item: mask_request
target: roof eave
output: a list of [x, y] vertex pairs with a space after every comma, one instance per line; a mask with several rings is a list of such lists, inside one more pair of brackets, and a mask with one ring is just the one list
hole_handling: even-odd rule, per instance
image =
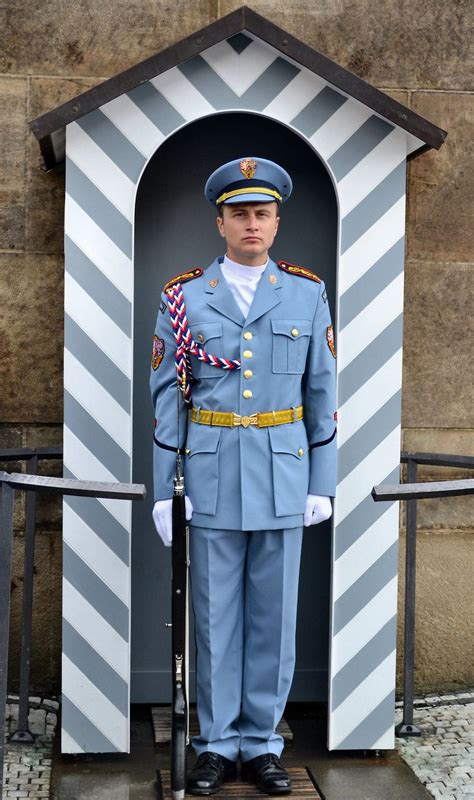
[[128, 91], [243, 30], [253, 34], [355, 99], [360, 101], [391, 122], [422, 140], [426, 144], [409, 154], [410, 160], [431, 148], [439, 149], [448, 133], [427, 120], [309, 46], [246, 6], [245, 5], [143, 61], [112, 77], [52, 110], [31, 121], [29, 126], [39, 142], [46, 172], [51, 170], [64, 159], [63, 148], [54, 146], [53, 134], [62, 130], [68, 124]]

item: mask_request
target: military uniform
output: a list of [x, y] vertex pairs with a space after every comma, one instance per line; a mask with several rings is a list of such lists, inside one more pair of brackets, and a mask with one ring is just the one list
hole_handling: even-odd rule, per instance
[[154, 443], [154, 500], [163, 500], [172, 497], [177, 446], [183, 451], [185, 488], [194, 508], [190, 527], [191, 579], [197, 646], [197, 702], [201, 733], [192, 741], [197, 754], [209, 750], [233, 760], [246, 761], [264, 753], [280, 754], [284, 743], [275, 730], [284, 709], [294, 673], [297, 594], [304, 512], [308, 493], [334, 497], [336, 482], [336, 403], [335, 354], [332, 326], [324, 282], [309, 270], [269, 259], [245, 319], [220, 269], [220, 257], [203, 270], [194, 268], [180, 279], [191, 337], [209, 354], [242, 364], [240, 369], [223, 369], [190, 354], [193, 375], [191, 412], [180, 400], [178, 435], [175, 340], [169, 306], [169, 295], [163, 291], [156, 321], [150, 387], [155, 416]]

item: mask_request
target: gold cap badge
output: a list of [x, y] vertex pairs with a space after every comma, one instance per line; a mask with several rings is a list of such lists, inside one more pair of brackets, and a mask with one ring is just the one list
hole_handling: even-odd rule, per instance
[[257, 163], [255, 159], [245, 158], [240, 163], [240, 169], [245, 178], [250, 179], [254, 177], [257, 167]]

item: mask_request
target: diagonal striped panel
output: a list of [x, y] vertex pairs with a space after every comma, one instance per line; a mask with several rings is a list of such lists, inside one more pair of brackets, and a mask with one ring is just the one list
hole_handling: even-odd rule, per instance
[[[64, 448], [64, 475], [91, 480], [130, 481], [132, 342], [132, 227], [135, 187], [146, 158], [102, 110], [67, 128], [65, 239]], [[129, 752], [130, 582], [130, 519], [125, 502], [66, 497], [63, 501], [63, 596], [62, 745], [65, 752]]]
[[[243, 109], [264, 114], [291, 127], [312, 146], [326, 166], [335, 187], [340, 214], [337, 314], [339, 436], [338, 485], [334, 518], [331, 627], [329, 749], [393, 747], [393, 716], [397, 578], [398, 504], [374, 504], [369, 493], [374, 484], [397, 481], [399, 472], [402, 345], [406, 133], [249, 33], [240, 33], [133, 89], [67, 126], [65, 237], [64, 476], [102, 480], [130, 480], [131, 474], [132, 399], [133, 225], [136, 192], [143, 170], [159, 145], [184, 124], [221, 110]], [[63, 752], [123, 752], [129, 750], [130, 616], [130, 558], [131, 502], [70, 498], [64, 501], [63, 653]]]
[[[391, 475], [398, 481], [400, 450], [400, 430], [405, 188], [405, 142], [388, 122], [371, 117], [329, 159], [339, 177], [341, 216], [338, 313], [338, 394], [339, 416], [338, 484], [335, 505], [333, 600], [331, 619], [331, 651], [329, 748], [344, 749], [394, 746], [393, 713], [397, 603], [398, 503], [377, 507], [370, 495], [371, 487]], [[369, 166], [375, 159], [377, 180], [364, 181], [361, 188], [361, 162]], [[389, 139], [391, 147], [382, 146]]]

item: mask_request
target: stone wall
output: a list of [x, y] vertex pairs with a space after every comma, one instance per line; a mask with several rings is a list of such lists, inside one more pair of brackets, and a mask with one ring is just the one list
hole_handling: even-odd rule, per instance
[[[449, 132], [439, 153], [433, 150], [410, 162], [408, 176], [403, 415], [403, 448], [448, 453], [473, 453], [472, 352], [472, 187], [472, 73], [467, 54], [470, 5], [467, 0], [400, 3], [395, 0], [385, 0], [375, 5], [364, 0], [298, 0], [292, 2], [253, 0], [253, 9]], [[53, 0], [41, 5], [28, 0], [2, 6], [0, 62], [1, 135], [0, 168], [4, 183], [0, 197], [0, 321], [0, 446], [62, 445], [64, 167], [44, 175], [38, 146], [26, 122], [237, 8], [237, 0], [104, 0], [100, 2]], [[464, 499], [423, 501], [419, 508], [417, 639], [417, 689], [457, 688], [474, 681], [468, 658], [472, 648], [472, 568], [468, 558], [473, 529], [473, 502]], [[37, 691], [59, 690], [61, 574], [61, 501], [39, 497], [32, 672], [32, 687]], [[11, 690], [17, 681], [22, 570], [21, 563], [24, 498], [18, 497], [15, 520], [15, 559], [12, 590]], [[461, 472], [421, 469], [421, 478], [465, 477]], [[59, 463], [43, 465], [41, 471], [61, 475]], [[403, 587], [403, 550], [400, 546], [400, 591]], [[402, 638], [397, 649], [401, 666]], [[6, 468], [20, 470], [20, 463]]]

